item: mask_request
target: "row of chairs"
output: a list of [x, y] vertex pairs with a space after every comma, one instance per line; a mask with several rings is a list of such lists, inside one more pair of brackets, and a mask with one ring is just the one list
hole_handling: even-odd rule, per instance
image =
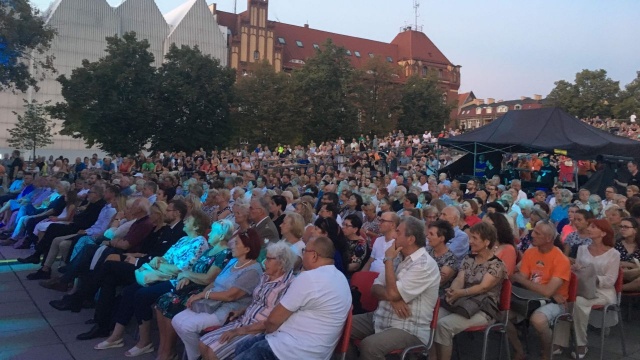
[[[509, 313], [511, 305], [512, 287], [511, 281], [507, 279], [503, 281], [500, 299], [499, 309], [502, 317], [492, 324], [467, 328], [464, 332], [483, 332], [482, 360], [486, 360], [489, 333], [495, 332], [499, 333], [501, 337], [499, 352], [499, 359], [501, 358], [503, 344], [506, 349], [507, 359], [511, 359], [508, 340], [506, 332], [509, 319]], [[620, 330], [620, 336], [623, 355], [626, 355], [626, 347], [621, 307], [623, 275], [621, 268], [615, 286], [617, 296], [616, 303], [593, 306], [593, 310], [603, 311], [601, 332], [600, 359], [604, 359], [605, 330], [607, 313], [615, 311], [618, 315], [618, 326]], [[374, 272], [356, 272], [351, 279], [351, 286], [357, 287], [362, 294], [361, 303], [364, 310], [368, 312], [373, 311], [377, 308], [377, 300], [371, 294], [371, 288], [378, 273]], [[433, 342], [439, 312], [440, 300], [438, 300], [433, 313], [433, 318], [430, 325], [431, 332], [428, 343], [403, 349], [394, 350], [391, 354], [399, 354], [402, 360], [410, 353], [421, 353], [427, 357]], [[552, 321], [552, 341], [555, 337], [556, 324], [561, 321], [572, 323], [573, 319], [571, 311], [576, 300], [578, 283], [577, 277], [573, 272], [570, 279], [568, 302], [568, 312], [559, 315]], [[339, 359], [344, 359], [350, 342], [352, 318], [352, 311], [350, 311], [344, 326], [343, 332], [335, 352]], [[549, 358], [553, 360], [553, 346]]]

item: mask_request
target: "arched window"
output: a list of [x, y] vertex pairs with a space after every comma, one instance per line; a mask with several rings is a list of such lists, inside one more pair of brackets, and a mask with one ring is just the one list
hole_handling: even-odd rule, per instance
[[426, 76], [428, 72], [428, 67], [424, 66], [422, 68], [422, 76]]

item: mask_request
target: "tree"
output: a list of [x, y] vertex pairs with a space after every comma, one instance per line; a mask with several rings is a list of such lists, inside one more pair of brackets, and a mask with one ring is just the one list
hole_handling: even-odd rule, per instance
[[10, 146], [21, 149], [31, 150], [33, 155], [32, 159], [36, 159], [36, 149], [44, 147], [53, 143], [52, 138], [52, 130], [51, 121], [47, 117], [47, 111], [45, 107], [49, 102], [40, 105], [35, 99], [30, 102], [23, 100], [25, 103], [25, 111], [23, 115], [13, 112], [17, 117], [17, 122], [13, 128], [8, 130], [11, 137], [8, 141]]
[[62, 86], [62, 94], [66, 102], [57, 104], [49, 109], [53, 117], [63, 121], [62, 134], [84, 139], [89, 147], [96, 145], [101, 149], [109, 153], [133, 154], [144, 148], [154, 130], [154, 103], [151, 95], [155, 91], [157, 82], [156, 71], [153, 65], [154, 57], [148, 50], [150, 46], [147, 40], [137, 41], [134, 31], [121, 36], [107, 37], [107, 55], [94, 63], [83, 59], [82, 66], [73, 70], [70, 79], [63, 75], [58, 78]]
[[233, 99], [233, 87], [235, 80], [235, 71], [221, 66], [218, 60], [202, 53], [197, 46], [193, 48], [184, 45], [179, 48], [173, 43], [165, 57], [166, 61], [158, 70], [158, 85], [154, 92], [155, 114], [154, 129], [150, 146], [154, 150], [173, 150], [191, 151], [201, 148], [212, 149], [216, 146], [225, 145], [229, 142], [232, 129], [230, 118], [230, 104]]
[[617, 104], [620, 91], [619, 82], [611, 79], [607, 77], [607, 72], [602, 69], [592, 71], [586, 69], [576, 74], [574, 85], [568, 82], [563, 80], [556, 82], [556, 86], [546, 98], [550, 106], [557, 106], [580, 118], [586, 118], [599, 116], [604, 117], [608, 117], [613, 115], [613, 108]]
[[402, 90], [400, 103], [401, 113], [398, 120], [398, 128], [405, 133], [412, 134], [417, 134], [422, 133], [426, 130], [435, 131], [439, 130], [449, 120], [449, 116], [452, 109], [452, 105], [448, 105], [443, 95], [443, 90], [439, 88], [437, 78], [435, 74], [430, 72], [425, 78], [415, 75], [409, 78]]
[[234, 105], [235, 109], [232, 115], [235, 128], [235, 138], [244, 139], [253, 144], [259, 143], [273, 145], [278, 142], [293, 144], [301, 142], [301, 132], [291, 111], [293, 94], [291, 87], [291, 77], [282, 72], [276, 73], [274, 68], [266, 61], [256, 65], [251, 75], [242, 77], [237, 81], [235, 89], [236, 100]]
[[629, 118], [633, 114], [640, 115], [640, 71], [638, 71], [637, 76], [632, 82], [626, 85], [624, 90], [620, 92], [619, 102], [614, 107], [614, 113], [617, 118]]
[[400, 108], [398, 106], [402, 85], [398, 83], [400, 68], [387, 62], [385, 59], [379, 56], [369, 59], [363, 68], [357, 71], [354, 77], [354, 82], [355, 101], [360, 112], [359, 131], [362, 133], [382, 135], [390, 132], [396, 128]]
[[350, 85], [353, 75], [353, 69], [344, 48], [336, 46], [330, 39], [316, 53], [314, 57], [308, 59], [306, 65], [300, 70], [295, 72], [293, 77], [294, 105], [297, 111], [294, 113], [301, 125], [304, 143], [313, 140], [318, 141], [356, 136], [358, 129], [358, 122], [357, 109], [354, 105]]
[[32, 8], [28, 0], [12, 0], [10, 1], [0, 1], [0, 90], [10, 89], [25, 92], [31, 86], [38, 90], [37, 79], [30, 73], [30, 66], [35, 70], [47, 70], [55, 72], [52, 55], [44, 55], [49, 48], [51, 42], [55, 35], [55, 30], [45, 24], [37, 9]]

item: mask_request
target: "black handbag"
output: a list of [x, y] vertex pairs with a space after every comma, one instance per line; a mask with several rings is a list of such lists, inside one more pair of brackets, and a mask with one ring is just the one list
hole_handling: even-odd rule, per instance
[[480, 311], [483, 311], [494, 318], [494, 312], [491, 305], [491, 301], [487, 294], [479, 294], [473, 296], [463, 297], [456, 300], [453, 304], [449, 304], [446, 300], [444, 296], [441, 299], [441, 306], [448, 311], [459, 315], [469, 319]]

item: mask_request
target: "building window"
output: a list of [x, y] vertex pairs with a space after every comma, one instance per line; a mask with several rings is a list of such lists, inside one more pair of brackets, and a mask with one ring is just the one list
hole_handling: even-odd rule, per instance
[[476, 114], [481, 114], [482, 110], [483, 109], [479, 107], [477, 108], [476, 109]]
[[303, 43], [301, 41], [297, 40], [296, 39], [296, 43], [298, 47], [303, 47]]
[[258, 60], [260, 59], [260, 55], [259, 51], [254, 51], [254, 60]]
[[352, 56], [352, 52], [350, 50], [346, 50], [346, 55], [351, 56]]
[[443, 78], [444, 74], [444, 71], [441, 69], [440, 68], [438, 74], [439, 78]]
[[392, 57], [388, 56], [390, 57], [387, 57], [387, 61], [390, 63], [393, 63], [393, 61]]
[[283, 45], [287, 44], [286, 43], [285, 39], [282, 37], [278, 37], [278, 42]]
[[373, 58], [374, 56], [374, 54], [372, 53], [370, 53], [368, 54], [370, 58]]
[[493, 113], [492, 112], [492, 108], [491, 107], [487, 107], [486, 109], [486, 113], [489, 114]]
[[320, 49], [320, 46], [319, 45], [314, 43], [313, 46], [315, 49]]
[[523, 107], [519, 104], [518, 104], [514, 106], [514, 110], [521, 110], [522, 108]]
[[356, 57], [360, 58], [361, 56], [360, 52], [359, 51], [355, 51], [354, 53]]
[[499, 106], [497, 110], [498, 113], [504, 113], [508, 111], [508, 107], [503, 105], [504, 106]]
[[428, 69], [425, 65], [423, 68], [422, 66], [422, 76], [426, 76], [428, 73]]

